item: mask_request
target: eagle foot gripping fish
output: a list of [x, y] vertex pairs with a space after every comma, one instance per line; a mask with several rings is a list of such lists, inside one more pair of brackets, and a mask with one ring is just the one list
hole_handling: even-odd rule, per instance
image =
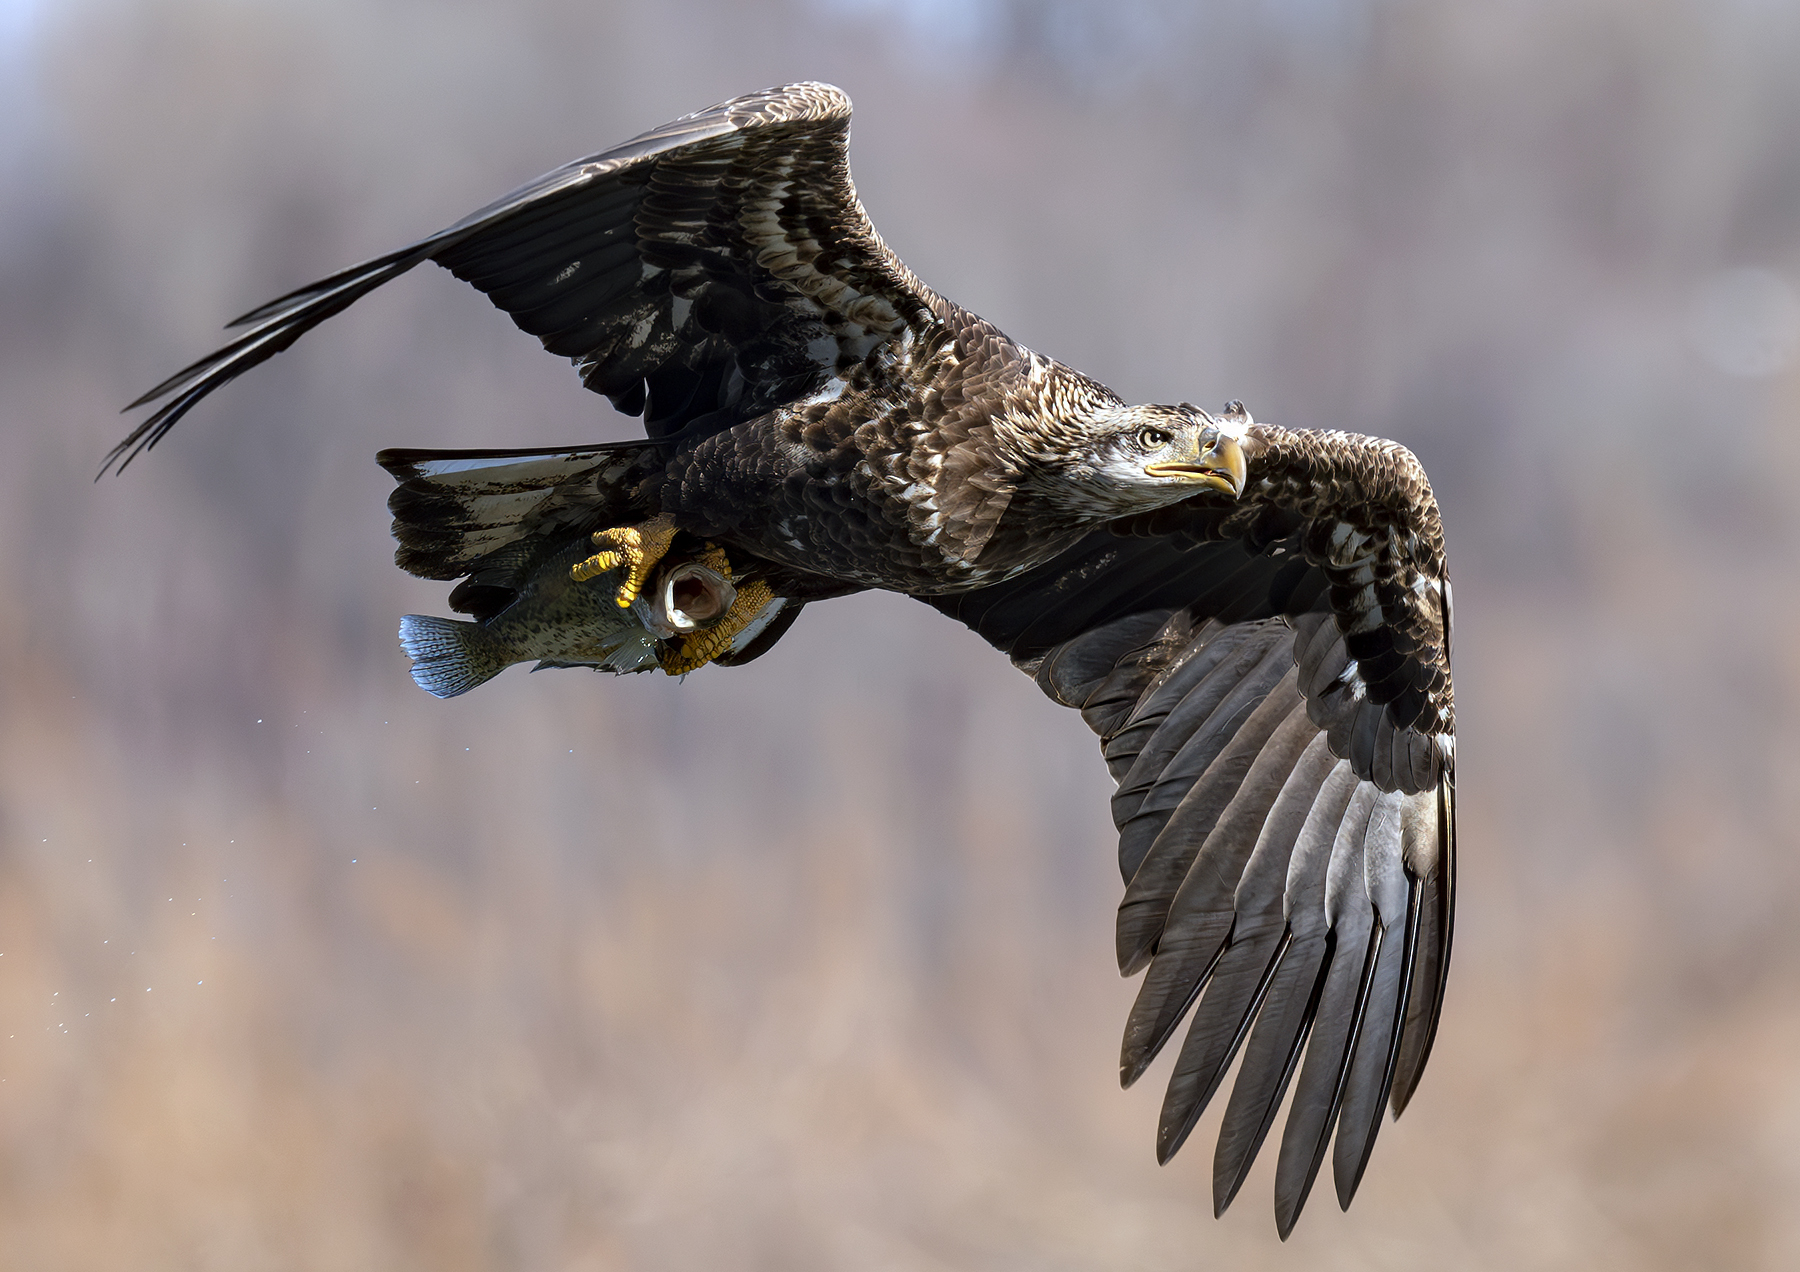
[[554, 551], [510, 554], [527, 559], [497, 561], [490, 569], [508, 574], [517, 597], [493, 615], [468, 621], [413, 614], [402, 617], [399, 639], [413, 663], [412, 675], [417, 685], [438, 697], [459, 696], [516, 663], [537, 660], [535, 669], [582, 666], [622, 674], [661, 666], [667, 674], [682, 675], [745, 646], [763, 630], [784, 605], [761, 579], [736, 583], [726, 552], [711, 543], [699, 554], [674, 553], [654, 562], [624, 608], [616, 600], [629, 581], [630, 562], [620, 561], [578, 577], [577, 571], [592, 559], [588, 535], [564, 540]]
[[672, 517], [660, 515], [636, 526], [621, 526], [595, 532], [592, 536], [594, 547], [603, 549], [572, 567], [571, 578], [579, 583], [624, 566], [626, 573], [616, 592], [615, 601], [620, 608], [628, 608], [637, 598], [648, 574], [669, 550], [677, 532]]

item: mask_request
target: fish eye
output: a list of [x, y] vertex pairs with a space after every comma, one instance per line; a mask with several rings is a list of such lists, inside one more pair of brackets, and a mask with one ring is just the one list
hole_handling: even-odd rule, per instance
[[1153, 427], [1146, 427], [1139, 432], [1138, 439], [1140, 446], [1147, 451], [1157, 450], [1169, 444], [1172, 438], [1169, 433]]

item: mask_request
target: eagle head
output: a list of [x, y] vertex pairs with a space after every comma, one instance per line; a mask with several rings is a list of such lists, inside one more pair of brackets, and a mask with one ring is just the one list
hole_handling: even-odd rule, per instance
[[1100, 409], [1073, 428], [1059, 429], [1056, 446], [1040, 449], [1023, 483], [1073, 514], [1106, 519], [1150, 511], [1209, 490], [1240, 497], [1248, 479], [1243, 439], [1253, 420], [1240, 404], [1233, 402], [1219, 418], [1193, 405], [1117, 405]]

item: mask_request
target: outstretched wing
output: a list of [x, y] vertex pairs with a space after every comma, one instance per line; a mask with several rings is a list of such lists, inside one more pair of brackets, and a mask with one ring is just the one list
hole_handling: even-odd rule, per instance
[[423, 261], [433, 260], [483, 291], [523, 329], [576, 364], [586, 384], [627, 414], [643, 414], [650, 437], [713, 432], [827, 388], [833, 380], [894, 342], [934, 326], [933, 296], [884, 245], [859, 204], [847, 164], [850, 100], [830, 84], [803, 83], [742, 97], [654, 129], [628, 143], [561, 167], [424, 240], [326, 278], [255, 309], [230, 325], [249, 328], [239, 338], [160, 383], [126, 409], [162, 402], [106, 459], [121, 469], [209, 393], [286, 348], [311, 328]]
[[1335, 1129], [1334, 1178], [1346, 1208], [1360, 1181], [1387, 1102], [1398, 1116], [1415, 1088], [1436, 1032], [1450, 950], [1455, 863], [1453, 709], [1449, 676], [1450, 590], [1440, 564], [1424, 569], [1405, 552], [1413, 525], [1357, 526], [1324, 512], [1305, 518], [1270, 507], [1249, 516], [1205, 498], [1160, 514], [1133, 539], [1102, 530], [1046, 566], [979, 592], [925, 599], [1006, 651], [1055, 701], [1081, 709], [1118, 784], [1112, 807], [1126, 889], [1117, 924], [1119, 966], [1126, 975], [1148, 968], [1124, 1034], [1120, 1075], [1127, 1086], [1139, 1077], [1199, 1000], [1166, 1093], [1157, 1143], [1164, 1162], [1182, 1145], [1241, 1049], [1244, 1061], [1225, 1114], [1214, 1166], [1214, 1209], [1221, 1214], [1239, 1189], [1290, 1085], [1296, 1086], [1276, 1173], [1276, 1219], [1284, 1240], [1298, 1216]]

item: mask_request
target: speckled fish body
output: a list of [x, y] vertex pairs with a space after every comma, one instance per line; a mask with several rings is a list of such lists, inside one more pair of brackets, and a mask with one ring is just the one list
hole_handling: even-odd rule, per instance
[[[477, 623], [410, 614], [403, 617], [399, 638], [414, 663], [412, 674], [419, 686], [440, 697], [457, 696], [515, 663], [535, 660], [540, 667], [586, 666], [620, 673], [647, 670], [657, 665], [658, 642], [702, 627], [730, 606], [732, 589], [729, 579], [690, 559], [669, 558], [630, 608], [621, 608], [614, 599], [624, 575], [622, 568], [576, 583], [570, 569], [594, 552], [590, 537], [581, 535], [555, 541], [520, 564], [518, 598], [495, 615]], [[690, 615], [676, 606], [670, 584], [679, 577], [705, 593], [709, 603]]]

